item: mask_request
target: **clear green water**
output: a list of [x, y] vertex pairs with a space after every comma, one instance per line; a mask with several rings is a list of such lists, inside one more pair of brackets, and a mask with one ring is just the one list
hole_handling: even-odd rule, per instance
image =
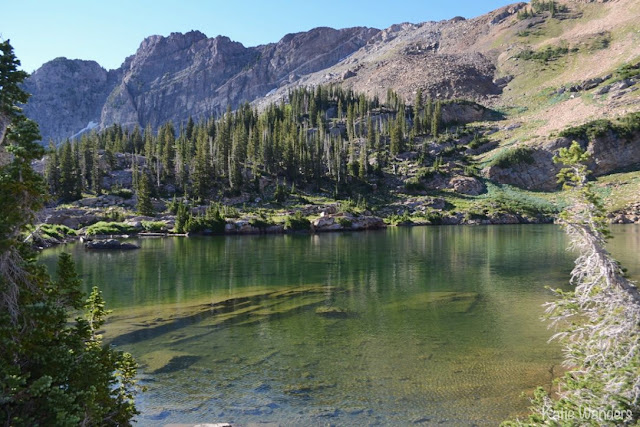
[[[59, 251], [73, 252], [86, 286], [99, 285], [113, 313], [105, 334], [119, 348], [132, 352], [142, 364], [141, 377], [149, 391], [140, 397], [138, 425], [209, 422], [274, 422], [283, 425], [391, 425], [448, 423], [453, 425], [494, 424], [527, 411], [527, 400], [520, 395], [539, 385], [548, 385], [560, 362], [560, 348], [546, 342], [551, 333], [540, 320], [541, 304], [551, 297], [543, 286], [564, 287], [574, 260], [561, 228], [553, 226], [503, 226], [495, 227], [443, 227], [393, 228], [379, 232], [313, 235], [150, 239], [139, 241], [143, 249], [132, 252], [90, 252], [75, 244], [44, 251], [41, 258], [52, 266]], [[640, 226], [615, 227], [611, 249], [636, 278], [640, 276]]]

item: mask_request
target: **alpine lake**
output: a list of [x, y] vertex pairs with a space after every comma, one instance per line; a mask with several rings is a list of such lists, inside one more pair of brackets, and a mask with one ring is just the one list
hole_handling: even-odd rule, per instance
[[[406, 425], [410, 424], [491, 425], [526, 414], [530, 395], [537, 386], [549, 387], [553, 378], [562, 374], [560, 345], [547, 342], [553, 333], [541, 319], [544, 303], [554, 297], [546, 287], [567, 289], [575, 254], [567, 250], [568, 240], [561, 227], [550, 225], [518, 225], [514, 226], [456, 226], [396, 228], [373, 232], [285, 235], [146, 238], [131, 240], [142, 247], [135, 251], [88, 251], [80, 244], [69, 244], [43, 251], [39, 258], [54, 272], [58, 254], [64, 251], [72, 253], [87, 292], [97, 284], [112, 312], [104, 329], [105, 340], [121, 350], [131, 352], [140, 364], [140, 383], [149, 389], [138, 397], [138, 425], [228, 422], [236, 424], [271, 423], [282, 425]], [[640, 278], [640, 225], [614, 226], [609, 249], [635, 279]]]

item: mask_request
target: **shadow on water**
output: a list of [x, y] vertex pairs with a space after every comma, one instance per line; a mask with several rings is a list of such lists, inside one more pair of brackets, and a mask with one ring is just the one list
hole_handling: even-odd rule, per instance
[[152, 339], [194, 325], [201, 325], [208, 330], [194, 336], [171, 341], [173, 344], [186, 342], [191, 339], [199, 339], [219, 328], [231, 325], [247, 325], [266, 320], [271, 320], [294, 314], [302, 310], [310, 309], [325, 302], [324, 294], [329, 290], [333, 290], [329, 287], [305, 287], [305, 288], [274, 291], [250, 296], [230, 298], [216, 303], [200, 305], [194, 308], [195, 313], [172, 319], [157, 325], [164, 320], [158, 318], [137, 323], [141, 328], [114, 337], [110, 342], [115, 346], [133, 344]]

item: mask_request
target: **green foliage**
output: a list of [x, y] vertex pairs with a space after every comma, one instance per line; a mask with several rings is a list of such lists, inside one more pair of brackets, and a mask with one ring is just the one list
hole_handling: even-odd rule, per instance
[[473, 139], [467, 146], [471, 149], [476, 149], [490, 141], [484, 136], [476, 133]]
[[159, 221], [142, 221], [141, 223], [144, 230], [148, 232], [163, 232], [167, 231], [167, 227], [165, 222]]
[[308, 231], [311, 225], [310, 221], [303, 215], [301, 211], [297, 211], [292, 215], [290, 215], [285, 218], [284, 226], [286, 231]]
[[425, 187], [420, 178], [420, 177], [416, 176], [406, 180], [404, 184], [406, 190], [412, 192], [417, 192], [425, 190]]
[[121, 222], [108, 222], [100, 221], [86, 228], [85, 234], [90, 236], [95, 235], [124, 235], [134, 233], [137, 231], [134, 226]]
[[138, 183], [137, 194], [137, 210], [141, 215], [150, 216], [154, 215], [154, 210], [153, 205], [151, 201], [151, 191], [149, 179], [148, 175], [146, 173], [142, 173], [140, 179]]
[[592, 51], [601, 50], [609, 48], [609, 47], [611, 43], [611, 34], [607, 32], [598, 36], [590, 43], [589, 48]]
[[218, 204], [212, 203], [206, 210], [203, 215], [189, 216], [185, 226], [185, 230], [191, 233], [209, 232], [213, 234], [224, 234], [226, 222], [222, 213], [223, 208]]
[[604, 119], [600, 119], [589, 122], [582, 125], [565, 129], [558, 136], [582, 141], [590, 141], [600, 137], [604, 137], [610, 132], [624, 139], [631, 139], [635, 133], [640, 132], [640, 113], [636, 112], [627, 115], [615, 121]]
[[[11, 155], [0, 160], [0, 349], [0, 418], [4, 425], [128, 425], [137, 412], [134, 405], [136, 365], [130, 356], [103, 345], [88, 319], [80, 316], [71, 321], [71, 314], [83, 311], [94, 314], [91, 318], [97, 324], [104, 321], [104, 309], [97, 309], [100, 295], [95, 295], [83, 306], [79, 279], [70, 256], [64, 253], [59, 259], [57, 280], [51, 280], [43, 266], [36, 264], [34, 253], [23, 243], [22, 235], [30, 227], [36, 211], [42, 207], [46, 194], [42, 178], [32, 170], [31, 161], [42, 156], [44, 150], [36, 141], [40, 139], [37, 125], [25, 118], [17, 104], [26, 102], [28, 96], [20, 87], [27, 73], [16, 70], [19, 64], [8, 41], [0, 43], [0, 143]], [[77, 156], [73, 155], [70, 162], [76, 164]]]
[[572, 292], [555, 291], [558, 299], [547, 304], [546, 315], [560, 331], [553, 337], [564, 342], [564, 365], [570, 367], [570, 371], [557, 381], [560, 399], [553, 399], [541, 387], [535, 392], [528, 420], [511, 422], [506, 425], [637, 425], [640, 421], [640, 376], [640, 356], [638, 336], [638, 326], [640, 322], [640, 294], [636, 286], [628, 280], [620, 266], [604, 248], [609, 233], [602, 202], [593, 191], [591, 184], [587, 180], [588, 170], [585, 164], [590, 157], [575, 140], [570, 147], [561, 149], [553, 161], [565, 166], [558, 175], [559, 179], [572, 194], [572, 204], [561, 214], [561, 220], [571, 240], [572, 248], [579, 254], [571, 275], [571, 282], [575, 287]]
[[352, 226], [352, 221], [350, 218], [346, 217], [338, 217], [337, 220], [338, 224], [343, 228], [346, 229], [350, 229]]
[[262, 216], [257, 218], [252, 218], [249, 220], [249, 224], [253, 227], [263, 230], [273, 225], [274, 225], [274, 223], [270, 221], [269, 221], [266, 217]]
[[133, 196], [133, 192], [131, 189], [118, 186], [114, 186], [109, 192], [109, 194], [115, 196], [120, 197], [124, 199], [131, 199]]
[[[80, 282], [70, 256], [64, 253], [59, 260], [57, 281], [51, 281], [41, 269], [33, 268], [34, 278], [43, 292], [36, 294], [23, 289], [23, 296], [30, 303], [22, 307], [21, 317], [29, 320], [30, 326], [26, 331], [22, 326], [15, 330], [8, 319], [8, 313], [0, 313], [1, 320], [4, 327], [0, 329], [0, 341], [3, 351], [0, 355], [0, 393], [3, 399], [0, 408], [0, 417], [11, 425], [128, 425], [132, 417], [138, 413], [134, 407], [136, 364], [129, 354], [116, 351], [102, 344], [102, 338], [97, 332], [107, 313], [100, 293], [96, 287], [83, 305]], [[69, 313], [79, 310], [86, 314], [69, 323]]]
[[[523, 51], [516, 55], [516, 58], [526, 60], [533, 60], [543, 62], [547, 62], [554, 61], [566, 55], [570, 52], [569, 48], [562, 46], [557, 46], [555, 47], [549, 46], [544, 49], [539, 51], [535, 51], [528, 49]], [[573, 49], [570, 51], [574, 52], [577, 51]]]
[[64, 225], [52, 224], [42, 224], [39, 228], [39, 232], [43, 237], [47, 238], [47, 237], [56, 239], [62, 241], [68, 236], [76, 236], [78, 232]]
[[394, 226], [401, 224], [412, 224], [413, 222], [411, 215], [406, 211], [405, 211], [401, 214], [392, 214], [385, 218], [385, 221]]
[[182, 234], [188, 231], [187, 227], [190, 218], [190, 214], [186, 205], [181, 201], [176, 204], [174, 231], [177, 233]]
[[492, 166], [496, 166], [504, 169], [521, 164], [534, 164], [533, 150], [527, 147], [519, 147], [514, 149], [506, 149], [497, 154], [492, 160], [490, 164]]
[[280, 183], [277, 183], [273, 198], [277, 203], [284, 203], [288, 198], [290, 194], [289, 191], [285, 185], [281, 185]]
[[617, 80], [621, 80], [628, 79], [636, 77], [640, 75], [640, 61], [629, 64], [625, 64], [618, 69], [615, 74]]

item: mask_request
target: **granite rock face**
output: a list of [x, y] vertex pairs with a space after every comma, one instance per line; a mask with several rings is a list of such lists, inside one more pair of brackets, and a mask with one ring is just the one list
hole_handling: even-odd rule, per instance
[[[507, 168], [503, 168], [496, 166], [491, 166], [485, 169], [484, 173], [487, 178], [500, 183], [515, 185], [522, 188], [533, 190], [553, 191], [559, 188], [556, 176], [563, 166], [553, 163], [553, 158], [560, 148], [570, 147], [572, 141], [567, 138], [558, 138], [546, 142], [531, 150], [532, 162], [513, 165]], [[621, 138], [610, 131], [604, 135], [587, 142], [583, 141], [581, 145], [591, 156], [588, 166], [594, 176], [602, 176], [613, 172], [619, 169], [629, 167], [640, 163], [640, 133], [636, 133], [627, 138]]]
[[24, 107], [25, 114], [39, 124], [44, 143], [48, 143], [49, 138], [59, 139], [72, 137], [84, 129], [100, 126], [100, 114], [106, 99], [115, 86], [119, 76], [118, 71], [107, 71], [94, 61], [72, 60], [64, 58], [56, 58], [35, 71], [25, 82], [24, 87], [26, 91], [32, 95], [28, 102]]
[[151, 125], [153, 129], [170, 120], [179, 125], [191, 116], [196, 119], [224, 112], [229, 104], [233, 108], [262, 96], [284, 84], [294, 81], [301, 75], [328, 68], [363, 46], [380, 30], [359, 27], [346, 29], [317, 28], [306, 32], [285, 35], [279, 42], [248, 48], [223, 36], [209, 38], [201, 32], [173, 33], [169, 37], [151, 36], [143, 41], [135, 54], [127, 58], [119, 69], [108, 71], [95, 62], [58, 58], [45, 64], [26, 80], [25, 89], [33, 95], [25, 108], [26, 115], [40, 124], [43, 141], [70, 138], [92, 128], [103, 129], [115, 123], [128, 127]]

